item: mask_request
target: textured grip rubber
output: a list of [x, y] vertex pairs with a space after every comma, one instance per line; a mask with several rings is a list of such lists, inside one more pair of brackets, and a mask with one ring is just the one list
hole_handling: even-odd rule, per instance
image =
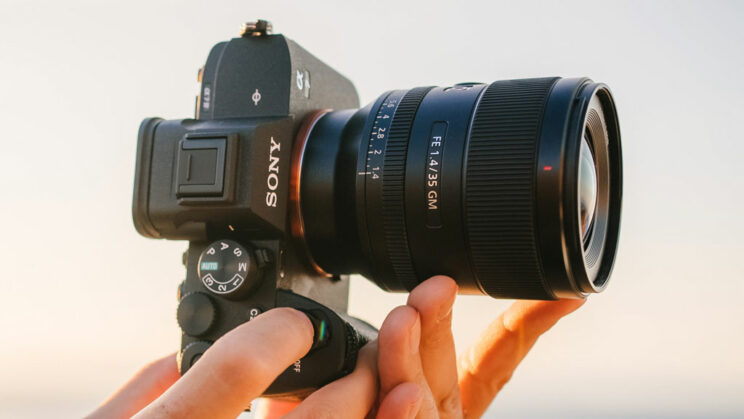
[[397, 280], [407, 285], [409, 291], [418, 283], [410, 252], [405, 221], [405, 179], [406, 159], [409, 139], [414, 118], [422, 100], [433, 87], [418, 87], [407, 92], [396, 109], [391, 124], [385, 148], [382, 181], [382, 214], [386, 248], [392, 269]]
[[497, 81], [489, 86], [477, 106], [472, 126], [467, 152], [464, 208], [471, 259], [476, 274], [486, 293], [506, 298], [523, 298], [548, 299], [554, 297], [544, 284], [541, 271], [534, 228], [535, 222], [535, 204], [536, 154], [543, 112], [550, 91], [557, 78]]

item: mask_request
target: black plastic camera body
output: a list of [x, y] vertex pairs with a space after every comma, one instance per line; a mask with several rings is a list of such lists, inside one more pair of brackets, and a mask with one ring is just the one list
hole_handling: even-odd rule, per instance
[[348, 276], [325, 276], [307, 263], [303, 250], [292, 237], [289, 219], [292, 207], [290, 188], [292, 151], [303, 121], [314, 110], [355, 108], [359, 106], [357, 93], [351, 82], [284, 36], [253, 33], [215, 45], [199, 75], [200, 91], [196, 101], [195, 119], [169, 120], [150, 118], [143, 121], [139, 131], [133, 209], [134, 222], [139, 233], [147, 237], [189, 241], [189, 249], [184, 255], [186, 278], [179, 287], [178, 321], [183, 333], [178, 367], [183, 375], [217, 338], [265, 311], [278, 306], [294, 307], [307, 313], [314, 323], [316, 336], [310, 353], [283, 372], [264, 394], [274, 396], [301, 396], [353, 370], [358, 349], [376, 332], [371, 327], [347, 316]]
[[133, 214], [137, 231], [148, 237], [190, 241], [186, 256], [187, 278], [180, 287], [178, 317], [183, 334], [180, 368], [184, 374], [217, 338], [264, 311], [282, 305], [305, 311], [316, 326], [311, 353], [284, 372], [267, 391], [268, 396], [302, 396], [353, 369], [358, 348], [376, 334], [372, 327], [347, 316], [348, 275], [359, 273], [387, 291], [409, 291], [432, 275], [451, 275], [461, 292], [501, 298], [539, 299], [582, 298], [605, 289], [614, 263], [619, 235], [622, 194], [622, 158], [619, 123], [610, 88], [587, 78], [548, 77], [391, 90], [361, 109], [353, 84], [282, 35], [267, 35], [267, 22], [260, 21], [248, 27], [243, 36], [214, 46], [201, 73], [195, 119], [174, 120], [146, 119], [140, 126]]

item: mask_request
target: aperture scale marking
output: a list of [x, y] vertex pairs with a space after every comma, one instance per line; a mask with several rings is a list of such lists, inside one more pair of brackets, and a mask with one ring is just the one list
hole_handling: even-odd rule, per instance
[[397, 108], [405, 93], [404, 89], [391, 92], [384, 100], [377, 111], [371, 130], [368, 142], [366, 163], [364, 171], [358, 172], [358, 175], [365, 175], [367, 181], [376, 181], [380, 179], [382, 175], [385, 149], [389, 132], [393, 117]]

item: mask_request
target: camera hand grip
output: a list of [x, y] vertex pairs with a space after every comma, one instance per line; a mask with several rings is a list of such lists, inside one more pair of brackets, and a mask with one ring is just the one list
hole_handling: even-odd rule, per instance
[[279, 289], [276, 294], [276, 307], [290, 307], [303, 312], [308, 316], [313, 324], [315, 334], [312, 347], [306, 356], [289, 366], [268, 388], [263, 396], [276, 397], [293, 397], [301, 399], [326, 384], [352, 372], [355, 367], [359, 350], [369, 341], [376, 338], [377, 330], [365, 322], [347, 315], [340, 315], [331, 309], [312, 300], [289, 291]]

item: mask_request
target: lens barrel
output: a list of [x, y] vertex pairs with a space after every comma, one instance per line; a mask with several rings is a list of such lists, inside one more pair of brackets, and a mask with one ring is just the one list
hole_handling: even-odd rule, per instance
[[[427, 277], [438, 274], [453, 276], [463, 293], [486, 294], [499, 298], [553, 299], [580, 298], [605, 288], [614, 261], [619, 233], [622, 184], [620, 134], [614, 102], [607, 86], [585, 79], [546, 78], [498, 81], [489, 85], [470, 83], [446, 87], [428, 87], [388, 92], [361, 110], [328, 111], [307, 121], [297, 142], [294, 185], [298, 204], [293, 227], [307, 248], [311, 265], [331, 274], [361, 273], [384, 289], [394, 291], [410, 290]], [[586, 193], [587, 161], [594, 165], [595, 196]], [[593, 197], [593, 203], [592, 214], [581, 213], [582, 203]], [[592, 157], [582, 164], [582, 144], [586, 140]], [[580, 220], [592, 220], [586, 233]]]

